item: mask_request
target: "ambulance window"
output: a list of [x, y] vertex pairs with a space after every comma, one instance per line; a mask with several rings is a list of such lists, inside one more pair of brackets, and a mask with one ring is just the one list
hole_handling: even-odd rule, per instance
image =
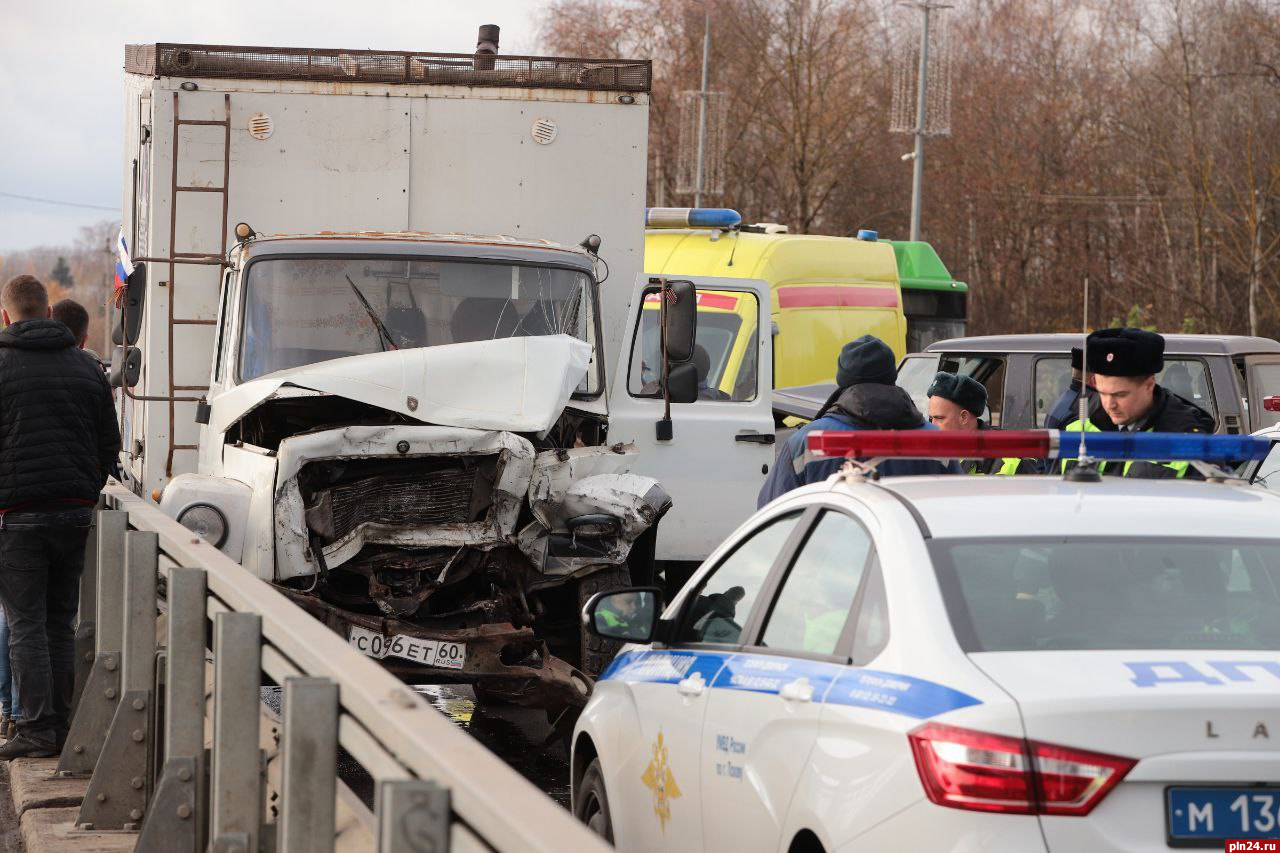
[[794, 512], [774, 520], [748, 537], [702, 581], [688, 603], [678, 634], [678, 642], [737, 644], [743, 627], [775, 562], [782, 551], [801, 514]]
[[[758, 331], [753, 322], [758, 315], [758, 304], [754, 293], [703, 290], [698, 293], [697, 333], [693, 361], [699, 375], [699, 400], [734, 402], [749, 402], [757, 397]], [[629, 370], [628, 389], [632, 396], [661, 398], [661, 356], [660, 307], [656, 290], [648, 290], [645, 294]]]
[[854, 600], [872, 553], [871, 539], [864, 527], [854, 519], [839, 512], [827, 511], [822, 515], [806, 540], [787, 574], [767, 619], [760, 645], [774, 649], [828, 656], [834, 654], [850, 614]]

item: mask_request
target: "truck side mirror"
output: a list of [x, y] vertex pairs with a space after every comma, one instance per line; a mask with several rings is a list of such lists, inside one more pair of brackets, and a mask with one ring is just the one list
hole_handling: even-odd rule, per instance
[[124, 296], [116, 315], [112, 331], [112, 344], [137, 343], [140, 333], [145, 297], [147, 272], [145, 263], [135, 263], [133, 272], [127, 279]]
[[666, 324], [667, 322], [665, 356], [670, 364], [688, 362], [692, 358], [697, 328], [697, 296], [695, 287], [691, 281], [669, 281], [667, 287]]
[[115, 346], [112, 356], [109, 377], [109, 384], [113, 387], [135, 387], [140, 379], [142, 353], [139, 347], [133, 347]]

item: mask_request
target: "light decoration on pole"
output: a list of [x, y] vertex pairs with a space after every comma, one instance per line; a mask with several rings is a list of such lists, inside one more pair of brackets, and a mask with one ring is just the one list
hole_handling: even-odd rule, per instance
[[915, 135], [915, 150], [902, 158], [914, 160], [910, 240], [920, 240], [921, 201], [923, 188], [924, 142], [925, 136], [949, 136], [951, 131], [952, 57], [949, 18], [945, 13], [952, 6], [937, 0], [914, 0], [899, 4], [905, 9], [918, 11], [901, 16], [895, 29], [895, 40], [890, 132]]

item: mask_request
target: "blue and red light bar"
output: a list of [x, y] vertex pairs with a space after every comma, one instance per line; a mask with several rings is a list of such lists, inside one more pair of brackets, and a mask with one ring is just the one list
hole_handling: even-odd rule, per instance
[[[807, 434], [808, 451], [815, 458], [922, 458], [947, 459], [1024, 458], [1074, 458], [1079, 448], [1080, 433], [1051, 430], [997, 431], [885, 430], [838, 431], [817, 430]], [[1088, 432], [1086, 436], [1086, 454], [1097, 460], [1185, 461], [1189, 460], [1238, 462], [1264, 458], [1270, 450], [1270, 440], [1242, 435], [1211, 435], [1192, 433], [1119, 432]]]
[[645, 212], [645, 226], [649, 228], [708, 228], [729, 230], [742, 223], [742, 216], [736, 210], [721, 208], [647, 208]]

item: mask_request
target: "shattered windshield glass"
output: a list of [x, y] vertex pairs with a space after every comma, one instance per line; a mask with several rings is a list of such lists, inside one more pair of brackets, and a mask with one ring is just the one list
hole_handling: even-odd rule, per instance
[[[243, 382], [277, 371], [338, 358], [390, 350], [526, 336], [568, 334], [595, 346], [593, 292], [590, 276], [581, 271], [538, 266], [485, 262], [397, 259], [382, 257], [348, 257], [340, 258], [267, 258], [253, 262], [247, 270], [240, 349], [240, 378]], [[589, 395], [600, 389], [599, 375], [591, 373], [578, 390]]]

